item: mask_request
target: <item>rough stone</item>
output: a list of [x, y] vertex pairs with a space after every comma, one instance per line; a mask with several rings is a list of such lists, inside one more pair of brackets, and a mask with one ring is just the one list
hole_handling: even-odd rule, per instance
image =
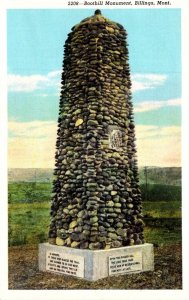
[[78, 119], [75, 124], [76, 127], [80, 126], [83, 122], [83, 119]]
[[117, 191], [111, 191], [111, 195], [113, 195], [113, 196], [117, 194]]
[[135, 140], [135, 129], [131, 90], [131, 82], [128, 57], [127, 34], [124, 28], [120, 25], [107, 19], [100, 14], [95, 14], [73, 27], [66, 40], [64, 50], [63, 71], [62, 75], [56, 148], [55, 163], [51, 212], [51, 222], [49, 232], [49, 241], [56, 242], [56, 237], [59, 244], [65, 243], [66, 247], [97, 250], [115, 247], [134, 245], [144, 243], [143, 230], [144, 224], [142, 220], [141, 205], [141, 195], [139, 185]]
[[77, 226], [78, 222], [75, 220], [71, 222], [69, 226], [70, 229], [72, 229]]
[[78, 248], [78, 247], [80, 243], [80, 242], [73, 241], [71, 244], [71, 247], [74, 248]]
[[66, 242], [62, 239], [58, 237], [56, 239], [56, 245], [59, 246], [63, 246], [65, 243]]

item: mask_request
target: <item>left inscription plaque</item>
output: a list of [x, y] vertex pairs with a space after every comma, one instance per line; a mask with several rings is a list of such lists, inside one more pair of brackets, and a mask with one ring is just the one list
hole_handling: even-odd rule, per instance
[[79, 256], [76, 256], [68, 254], [55, 252], [51, 251], [47, 251], [46, 254], [46, 270], [49, 271], [67, 275], [70, 275], [78, 277], [84, 278], [84, 258]]

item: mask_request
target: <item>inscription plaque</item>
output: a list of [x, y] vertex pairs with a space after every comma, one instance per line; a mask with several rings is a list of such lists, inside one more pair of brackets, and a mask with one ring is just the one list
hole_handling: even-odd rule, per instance
[[84, 258], [82, 257], [68, 254], [64, 254], [56, 252], [51, 251], [47, 251], [46, 254], [46, 270], [56, 272], [61, 274], [70, 275], [78, 277], [84, 278]]
[[122, 136], [122, 131], [116, 127], [112, 126], [109, 126], [109, 148], [112, 149], [118, 150], [118, 151], [122, 149], [123, 145]]
[[136, 251], [136, 252], [129, 254], [117, 256], [110, 256], [109, 259], [109, 275], [113, 275], [117, 274], [133, 272], [142, 270], [142, 252], [140, 251]]

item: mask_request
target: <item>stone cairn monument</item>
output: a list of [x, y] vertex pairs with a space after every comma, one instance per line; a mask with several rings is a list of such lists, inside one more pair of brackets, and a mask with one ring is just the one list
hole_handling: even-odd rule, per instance
[[[152, 245], [144, 243], [141, 197], [139, 185], [135, 140], [135, 129], [131, 96], [131, 83], [128, 57], [127, 34], [123, 26], [102, 16], [100, 10], [96, 10], [94, 15], [81, 21], [78, 25], [74, 26], [65, 43], [60, 103], [56, 149], [52, 204], [51, 209], [51, 222], [49, 232], [49, 251], [46, 255], [46, 266], [40, 269], [81, 277], [92, 280], [127, 271], [141, 271], [153, 269]], [[56, 250], [60, 261], [64, 261], [66, 254], [72, 262], [76, 256], [78, 262], [75, 272], [73, 265], [69, 265], [71, 274], [67, 273], [64, 265], [57, 269], [56, 260]], [[101, 260], [109, 260], [108, 270], [95, 274], [94, 268], [101, 268], [101, 266], [94, 266], [94, 252], [101, 256]], [[143, 258], [148, 256], [149, 261], [145, 263]], [[119, 270], [120, 263], [126, 267]], [[128, 265], [130, 256], [131, 267]], [[40, 252], [44, 255], [44, 249]], [[124, 260], [120, 261], [121, 256]]]

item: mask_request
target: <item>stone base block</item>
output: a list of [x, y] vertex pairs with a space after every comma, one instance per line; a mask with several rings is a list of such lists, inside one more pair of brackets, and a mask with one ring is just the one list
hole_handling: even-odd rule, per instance
[[142, 245], [138, 245], [104, 250], [99, 250], [77, 249], [67, 247], [52, 245], [48, 243], [39, 244], [39, 270], [51, 272], [62, 275], [67, 275], [85, 279], [91, 281], [93, 281], [110, 276], [134, 273], [137, 273], [154, 270], [154, 260], [153, 245], [146, 243]]

